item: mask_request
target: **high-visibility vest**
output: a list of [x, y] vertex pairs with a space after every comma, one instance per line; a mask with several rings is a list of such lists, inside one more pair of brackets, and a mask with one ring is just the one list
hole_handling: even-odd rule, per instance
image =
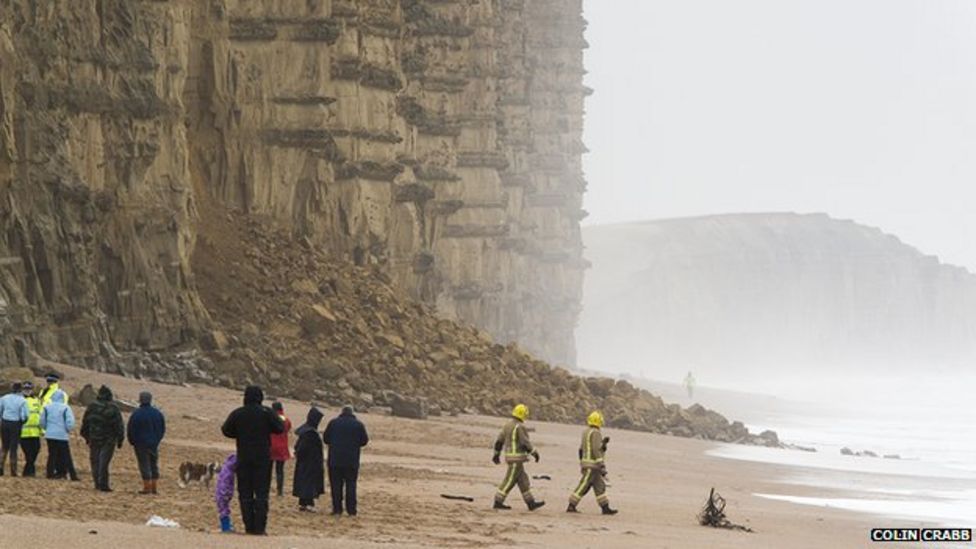
[[40, 426], [40, 416], [42, 408], [41, 399], [31, 396], [25, 398], [28, 409], [28, 418], [22, 427], [21, 438], [38, 438], [43, 436], [43, 431]]
[[[42, 403], [42, 407], [47, 405], [51, 403], [54, 393], [61, 390], [58, 383], [53, 383], [46, 388], [41, 391], [40, 398]], [[69, 401], [67, 392], [62, 391], [64, 392], [64, 404], [68, 405]]]

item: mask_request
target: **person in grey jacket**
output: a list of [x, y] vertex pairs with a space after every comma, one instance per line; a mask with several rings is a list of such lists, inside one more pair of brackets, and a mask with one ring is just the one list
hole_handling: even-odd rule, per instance
[[29, 412], [26, 400], [21, 393], [21, 383], [12, 383], [11, 392], [0, 399], [0, 477], [4, 472], [4, 467], [9, 456], [12, 476], [17, 476], [18, 449], [20, 440], [22, 427], [28, 418]]
[[44, 436], [47, 442], [48, 453], [46, 468], [46, 477], [50, 479], [62, 479], [67, 476], [73, 481], [80, 481], [74, 467], [69, 444], [69, 435], [77, 423], [71, 408], [65, 402], [65, 395], [63, 391], [57, 391], [52, 395], [51, 402], [43, 408], [40, 418], [40, 426], [44, 431]]

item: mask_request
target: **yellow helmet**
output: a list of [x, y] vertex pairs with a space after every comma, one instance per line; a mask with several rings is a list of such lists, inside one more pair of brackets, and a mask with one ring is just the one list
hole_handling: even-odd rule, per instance
[[523, 404], [518, 404], [513, 408], [512, 412], [512, 416], [522, 421], [526, 420], [529, 414], [529, 410], [527, 406]]
[[604, 422], [603, 415], [598, 411], [594, 411], [587, 417], [587, 424], [591, 426], [599, 428], [603, 426]]

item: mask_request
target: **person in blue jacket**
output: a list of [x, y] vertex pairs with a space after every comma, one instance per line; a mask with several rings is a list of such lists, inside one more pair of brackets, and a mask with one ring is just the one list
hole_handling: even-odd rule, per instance
[[48, 451], [46, 469], [46, 477], [50, 479], [62, 479], [69, 476], [72, 481], [80, 481], [74, 466], [69, 443], [69, 435], [76, 425], [76, 419], [71, 409], [65, 402], [66, 396], [63, 391], [56, 391], [51, 396], [51, 400], [42, 410], [40, 417], [40, 426], [44, 433]]
[[14, 383], [11, 388], [11, 392], [0, 399], [0, 476], [4, 475], [4, 466], [9, 455], [12, 476], [17, 476], [18, 447], [20, 442], [22, 427], [29, 417], [29, 409], [25, 398], [21, 393], [21, 383]]
[[163, 414], [156, 408], [152, 406], [152, 395], [148, 392], [141, 392], [139, 396], [140, 407], [130, 416], [127, 426], [127, 438], [134, 449], [143, 483], [143, 489], [138, 494], [157, 494], [157, 484], [159, 477], [158, 461], [159, 457], [159, 446], [165, 434], [165, 419]]

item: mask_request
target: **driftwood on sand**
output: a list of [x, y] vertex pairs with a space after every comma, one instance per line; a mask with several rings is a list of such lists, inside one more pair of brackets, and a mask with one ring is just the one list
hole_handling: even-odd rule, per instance
[[717, 493], [713, 487], [710, 492], [709, 498], [698, 516], [699, 523], [703, 526], [708, 526], [749, 532], [753, 532], [752, 528], [730, 522], [725, 514], [726, 501], [721, 495]]
[[458, 495], [444, 494], [440, 494], [440, 497], [445, 499], [471, 502], [475, 501], [473, 497]]

